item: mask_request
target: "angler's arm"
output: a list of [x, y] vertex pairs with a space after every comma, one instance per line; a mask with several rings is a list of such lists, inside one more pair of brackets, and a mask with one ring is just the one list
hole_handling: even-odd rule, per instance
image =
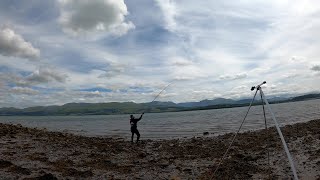
[[141, 120], [143, 115], [144, 115], [144, 112], [143, 112], [138, 120], [139, 122]]

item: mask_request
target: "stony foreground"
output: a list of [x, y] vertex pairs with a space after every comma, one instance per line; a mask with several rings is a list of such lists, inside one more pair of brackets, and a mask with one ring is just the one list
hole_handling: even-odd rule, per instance
[[[51, 132], [39, 129], [28, 128], [17, 125], [0, 124], [0, 179], [212, 179], [292, 179], [292, 173], [279, 137], [276, 132], [275, 128], [239, 134], [231, 150], [215, 175], [212, 174], [234, 134], [228, 134], [215, 137], [206, 137], [187, 139], [163, 140], [154, 141], [146, 140], [138, 144], [133, 144], [122, 139], [87, 137], [58, 132]], [[300, 179], [320, 179], [320, 120], [314, 120], [308, 122], [285, 126], [282, 130], [296, 165]], [[269, 148], [270, 166], [268, 164], [267, 153]]]

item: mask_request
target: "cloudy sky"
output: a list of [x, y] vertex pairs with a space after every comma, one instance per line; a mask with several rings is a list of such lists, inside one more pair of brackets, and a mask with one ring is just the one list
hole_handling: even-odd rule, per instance
[[39, 105], [59, 105], [71, 102], [104, 102], [119, 101], [150, 102], [168, 83], [173, 82], [157, 100], [180, 102], [195, 101], [220, 97], [236, 99], [253, 96], [250, 87], [264, 81], [268, 81], [264, 92], [268, 96], [301, 94], [320, 91], [320, 3], [315, 0], [273, 0], [263, 1], [238, 0], [232, 1], [214, 0], [79, 0], [0, 0], [0, 107], [25, 107]]

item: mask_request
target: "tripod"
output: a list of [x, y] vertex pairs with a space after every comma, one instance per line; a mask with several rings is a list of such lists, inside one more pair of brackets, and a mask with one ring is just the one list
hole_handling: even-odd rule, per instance
[[[254, 86], [251, 88], [251, 92], [252, 91], [256, 90], [253, 98], [250, 104], [247, 112], [238, 130], [234, 136], [228, 148], [221, 159], [211, 178], [212, 180], [219, 167], [229, 151], [233, 143], [236, 138], [237, 134], [239, 133], [250, 110], [257, 94], [259, 90], [260, 94], [263, 108], [265, 123], [265, 127], [266, 125], [266, 117], [265, 112], [264, 105], [266, 105], [268, 109], [272, 116], [272, 118], [275, 124], [277, 131], [279, 135], [288, 159], [290, 164], [293, 175], [295, 180], [299, 180], [298, 179], [295, 166], [294, 165], [292, 158], [286, 143], [278, 123], [267, 99], [266, 98], [262, 89], [262, 85], [266, 84], [266, 81], [264, 81], [264, 82], [256, 86]], [[268, 161], [269, 163], [269, 158]]]

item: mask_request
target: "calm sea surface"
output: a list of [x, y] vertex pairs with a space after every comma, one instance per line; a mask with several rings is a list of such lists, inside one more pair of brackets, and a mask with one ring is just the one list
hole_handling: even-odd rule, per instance
[[[138, 128], [141, 134], [141, 139], [161, 139], [180, 138], [198, 136], [202, 136], [204, 131], [215, 135], [230, 132], [235, 132], [239, 127], [244, 117], [248, 107], [210, 110], [163, 113], [149, 113], [145, 114], [142, 120], [138, 124]], [[129, 115], [94, 115], [90, 116], [0, 116], [0, 122], [5, 123], [20, 124], [29, 127], [34, 127], [47, 128], [47, 130], [69, 132], [89, 136], [115, 136], [127, 139], [131, 136], [129, 120]], [[315, 119], [320, 119], [320, 100], [308, 100], [310, 101], [294, 102], [270, 105], [278, 121], [282, 125], [291, 124], [299, 122], [303, 122]], [[262, 110], [262, 106], [256, 106], [251, 109], [243, 127], [242, 131], [259, 129], [264, 128], [264, 123]], [[268, 126], [275, 126], [270, 115], [267, 110], [267, 116]], [[137, 117], [140, 115], [134, 115]]]

